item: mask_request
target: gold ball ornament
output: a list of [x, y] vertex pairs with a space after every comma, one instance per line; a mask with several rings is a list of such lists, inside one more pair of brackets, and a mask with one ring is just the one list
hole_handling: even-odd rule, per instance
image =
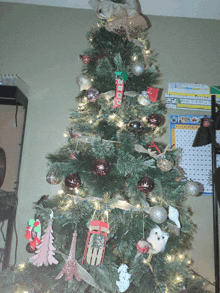
[[150, 103], [149, 96], [148, 96], [146, 91], [143, 91], [138, 97], [137, 99], [139, 104], [145, 106], [149, 105]]
[[157, 163], [157, 167], [163, 172], [167, 172], [170, 171], [173, 167], [173, 162], [172, 162], [165, 158], [160, 159]]
[[81, 91], [84, 90], [88, 90], [90, 87], [91, 89], [92, 83], [91, 77], [90, 79], [88, 76], [82, 75], [80, 75], [76, 77], [76, 82], [79, 87], [80, 92]]

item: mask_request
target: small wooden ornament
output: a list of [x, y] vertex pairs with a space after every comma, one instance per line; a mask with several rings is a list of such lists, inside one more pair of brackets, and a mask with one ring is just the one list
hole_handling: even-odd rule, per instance
[[[96, 221], [94, 220], [90, 222], [90, 229], [88, 233], [86, 244], [83, 256], [82, 263], [86, 260], [88, 264], [95, 266], [99, 266], [100, 267], [104, 259], [105, 250], [107, 238], [107, 234], [109, 233], [109, 224], [105, 222], [101, 221]], [[103, 245], [95, 245], [94, 247], [94, 235], [103, 235], [104, 239], [104, 241]]]

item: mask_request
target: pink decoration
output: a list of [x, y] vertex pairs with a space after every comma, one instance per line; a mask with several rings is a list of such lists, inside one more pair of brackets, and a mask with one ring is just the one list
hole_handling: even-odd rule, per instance
[[33, 261], [33, 265], [40, 265], [45, 264], [43, 265], [48, 266], [48, 262], [51, 266], [53, 263], [56, 264], [59, 262], [52, 256], [56, 253], [52, 252], [56, 249], [55, 248], [52, 244], [54, 238], [52, 234], [53, 233], [52, 226], [52, 218], [51, 216], [47, 229], [46, 228], [45, 233], [42, 237], [42, 241], [41, 244], [37, 246], [36, 250], [36, 254], [33, 257], [29, 258]]
[[55, 279], [60, 279], [63, 275], [64, 274], [66, 275], [65, 279], [66, 281], [70, 281], [72, 280], [74, 275], [78, 281], [81, 281], [81, 278], [78, 272], [77, 267], [77, 262], [75, 259], [75, 253], [76, 243], [77, 233], [76, 230], [73, 234], [72, 242], [68, 259], [67, 258], [66, 263], [59, 274]]

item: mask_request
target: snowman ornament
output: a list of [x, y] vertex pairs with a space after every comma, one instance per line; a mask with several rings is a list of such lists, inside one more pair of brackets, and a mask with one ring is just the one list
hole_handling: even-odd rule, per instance
[[128, 266], [126, 264], [122, 264], [118, 269], [119, 277], [119, 281], [116, 281], [116, 285], [118, 286], [119, 290], [119, 292], [125, 292], [128, 288], [130, 284], [130, 281], [129, 280], [131, 276], [132, 275], [127, 272], [128, 268]]

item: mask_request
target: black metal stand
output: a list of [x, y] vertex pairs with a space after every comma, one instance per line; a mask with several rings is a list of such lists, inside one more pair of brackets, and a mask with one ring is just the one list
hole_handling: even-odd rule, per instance
[[213, 195], [213, 221], [214, 241], [214, 255], [215, 275], [215, 293], [219, 293], [220, 288], [219, 287], [219, 241], [218, 220], [218, 205], [216, 189], [216, 184], [214, 178], [216, 171], [216, 155], [220, 153], [220, 149], [218, 145], [216, 143], [216, 131], [215, 127], [216, 115], [216, 96], [212, 94], [211, 101], [211, 116], [213, 121], [212, 126], [212, 175], [213, 181], [212, 179]]

